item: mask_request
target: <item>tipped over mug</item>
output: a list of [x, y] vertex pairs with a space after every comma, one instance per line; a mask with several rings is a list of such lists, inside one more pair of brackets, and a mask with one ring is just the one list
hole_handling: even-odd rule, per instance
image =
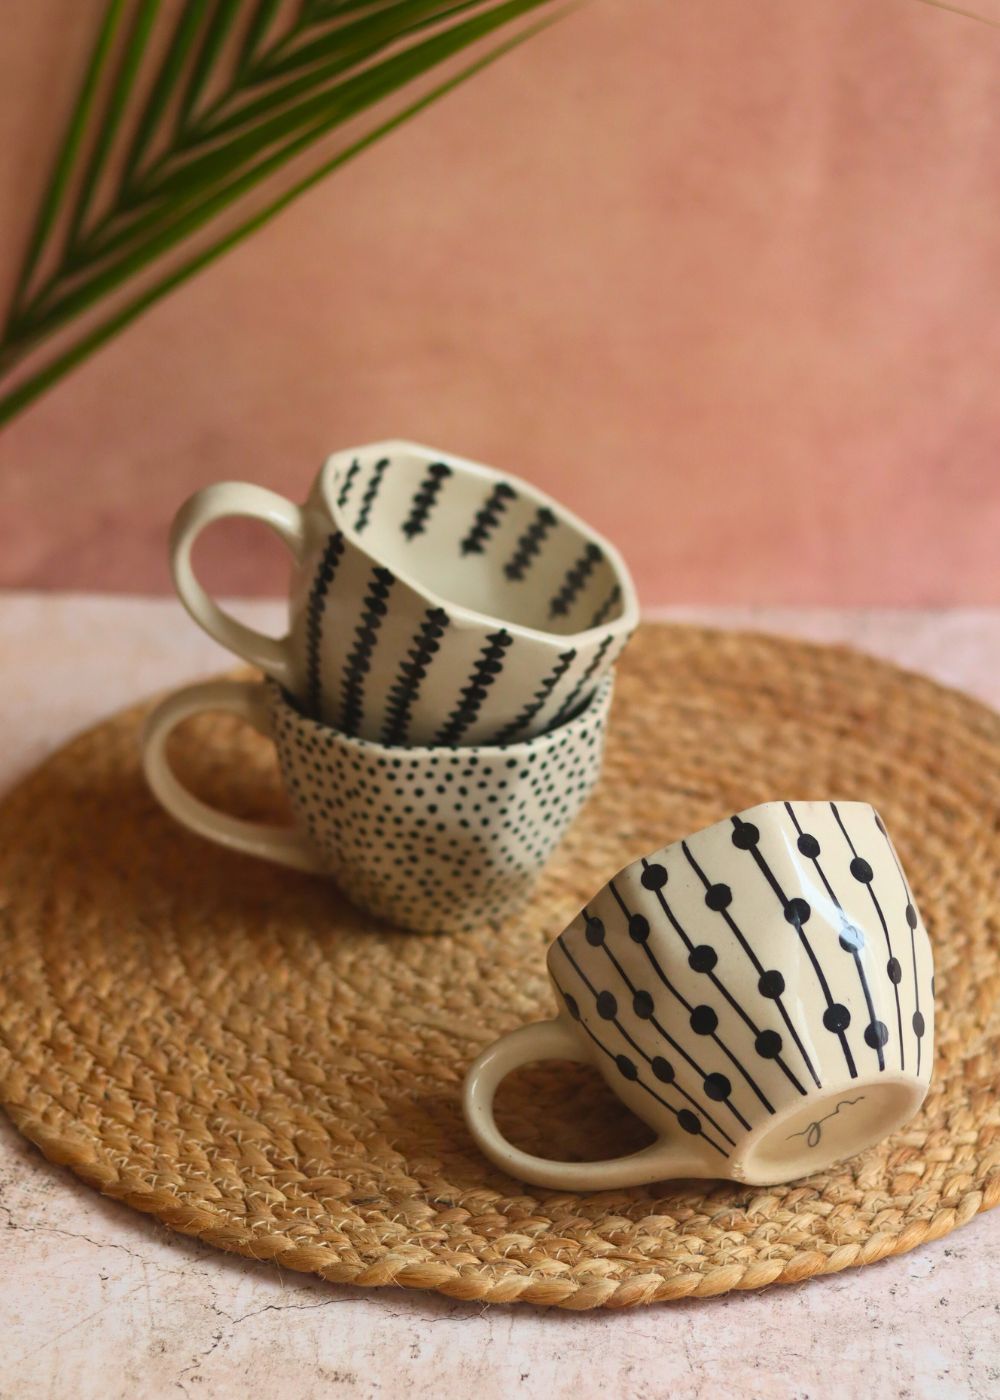
[[[227, 848], [304, 871], [331, 876], [355, 905], [409, 930], [440, 931], [469, 928], [509, 915], [526, 900], [533, 883], [592, 792], [600, 773], [614, 680], [606, 676], [585, 708], [557, 730], [511, 746], [399, 749], [343, 734], [306, 716], [274, 682], [215, 681], [186, 687], [163, 700], [148, 718], [143, 735], [143, 763], [148, 782], [161, 805], [182, 825]], [[259, 823], [226, 814], [201, 801], [182, 784], [168, 763], [167, 744], [173, 729], [186, 718], [212, 710], [238, 715], [274, 743], [294, 818], [294, 826]]]
[[[772, 1184], [800, 1177], [862, 1151], [910, 1120], [925, 1098], [932, 1070], [934, 977], [930, 943], [897, 854], [878, 814], [864, 802], [801, 801], [761, 804], [629, 864], [597, 894], [548, 950], [548, 970], [561, 1009], [555, 1019], [515, 1029], [484, 1051], [469, 1071], [463, 1095], [467, 1125], [485, 1156], [512, 1175], [539, 1186], [569, 1190], [608, 1190], [670, 1178], [728, 1178], [752, 1184]], [[524, 1064], [550, 1058], [596, 1065], [616, 1095], [657, 1133], [656, 1142], [636, 1153], [602, 1162], [560, 1162], [528, 1154], [504, 1139], [493, 1118], [493, 1096], [504, 1077]]]
[[[279, 682], [308, 714], [350, 735], [395, 745], [460, 746], [519, 742], [561, 725], [587, 703], [638, 624], [638, 604], [629, 572], [616, 548], [555, 501], [510, 475], [406, 442], [386, 442], [334, 454], [325, 462], [303, 507], [257, 485], [221, 482], [201, 490], [182, 507], [174, 522], [170, 553], [177, 592], [188, 611], [211, 637]], [[228, 516], [250, 517], [266, 524], [286, 543], [294, 559], [288, 636], [268, 638], [229, 616], [205, 593], [192, 568], [193, 543], [209, 523]]]

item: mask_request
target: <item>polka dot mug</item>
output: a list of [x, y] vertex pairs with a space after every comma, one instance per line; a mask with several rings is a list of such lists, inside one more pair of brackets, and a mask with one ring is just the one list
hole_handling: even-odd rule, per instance
[[[868, 1147], [911, 1119], [925, 1098], [932, 1070], [934, 977], [930, 944], [898, 858], [877, 812], [863, 802], [766, 802], [631, 863], [602, 889], [550, 948], [547, 967], [561, 1007], [557, 1018], [514, 1030], [484, 1051], [466, 1076], [464, 1107], [469, 1128], [484, 1154], [512, 1175], [541, 1186], [570, 1190], [604, 1190], [678, 1177], [725, 1177], [758, 1185], [795, 1179]], [[563, 1058], [594, 1064], [620, 1098], [659, 1135], [652, 1146], [608, 1162], [560, 1162], [530, 1155], [504, 1140], [493, 1119], [493, 1096], [503, 1077], [527, 1062]]]
[[[353, 903], [404, 928], [425, 931], [459, 930], [507, 915], [526, 899], [532, 884], [593, 790], [600, 772], [614, 681], [606, 676], [587, 705], [558, 729], [517, 744], [485, 747], [397, 747], [346, 735], [303, 714], [275, 682], [216, 681], [190, 686], [167, 697], [148, 718], [143, 740], [143, 765], [153, 793], [168, 812], [186, 827], [231, 849], [305, 871], [332, 875]], [[170, 733], [184, 718], [210, 710], [233, 712], [274, 742], [296, 825], [276, 826], [240, 819], [212, 808], [188, 791], [170, 768], [165, 751]]]

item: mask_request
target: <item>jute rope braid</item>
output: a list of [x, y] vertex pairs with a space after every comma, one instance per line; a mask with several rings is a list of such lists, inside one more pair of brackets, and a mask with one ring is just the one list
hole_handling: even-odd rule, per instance
[[[938, 1238], [1000, 1201], [1000, 715], [932, 683], [849, 651], [751, 635], [646, 625], [623, 659], [605, 773], [598, 793], [542, 880], [529, 910], [511, 925], [452, 936], [405, 935], [377, 925], [345, 904], [330, 884], [225, 853], [174, 826], [145, 791], [137, 758], [142, 708], [117, 716], [69, 743], [0, 805], [0, 1101], [25, 1136], [98, 1189], [218, 1247], [344, 1283], [433, 1289], [458, 1299], [594, 1308], [721, 1294], [860, 1266]], [[497, 1034], [552, 1010], [543, 957], [547, 943], [609, 875], [634, 856], [761, 800], [840, 797], [874, 801], [888, 821], [936, 945], [938, 1010], [935, 1084], [918, 1119], [887, 1142], [841, 1167], [780, 1188], [685, 1182], [593, 1195], [543, 1192], [508, 1178], [481, 1159], [464, 1131], [458, 1092], [468, 1061]], [[639, 1148], [650, 1134], [618, 1105], [593, 1070], [548, 1064], [526, 1070], [505, 1084], [498, 1112], [506, 1133], [530, 1151], [583, 1159]], [[176, 764], [201, 795], [242, 816], [270, 818], [284, 806], [269, 745], [228, 718], [203, 716], [176, 736]]]

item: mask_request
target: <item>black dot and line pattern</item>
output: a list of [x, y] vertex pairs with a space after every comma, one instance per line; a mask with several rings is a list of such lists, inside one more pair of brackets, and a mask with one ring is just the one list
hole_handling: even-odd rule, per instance
[[[300, 694], [313, 715], [354, 734], [394, 743], [514, 743], [561, 725], [587, 704], [595, 687], [629, 639], [621, 624], [625, 599], [620, 571], [600, 546], [512, 481], [468, 474], [444, 461], [371, 453], [338, 466], [329, 486], [339, 528], [316, 548], [303, 622], [304, 672]], [[449, 622], [447, 598], [480, 614], [488, 625], [478, 638]], [[374, 596], [360, 572], [372, 565], [351, 548], [353, 539], [378, 562], [380, 585]], [[520, 625], [548, 635], [550, 643], [518, 633]], [[551, 643], [564, 634], [568, 642], [560, 650]]]
[[[908, 1028], [919, 1074], [927, 1021], [921, 1009], [921, 983], [916, 937], [919, 919], [907, 881], [884, 827], [867, 807], [853, 806], [849, 818], [835, 803], [823, 804], [830, 816], [822, 845], [808, 823], [819, 804], [784, 804], [788, 828], [768, 819], [763, 830], [746, 814], [730, 818], [734, 865], [710, 871], [696, 836], [620, 872], [557, 941], [549, 955], [549, 973], [567, 1008], [601, 1053], [598, 1061], [658, 1100], [678, 1119], [682, 1111], [692, 1115], [685, 1126], [726, 1156], [735, 1125], [749, 1130], [775, 1113], [773, 1071], [779, 1071], [793, 1102], [813, 1085], [839, 1084], [864, 1072], [907, 1067], [902, 1018], [890, 1027], [876, 1015], [876, 1005], [899, 1005], [902, 995], [914, 1007]], [[845, 910], [853, 901], [836, 890], [852, 883], [866, 888], [873, 903], [874, 926], [887, 939], [888, 958], [878, 966], [867, 951], [864, 932]], [[803, 1024], [802, 1001], [764, 951], [777, 955], [782, 937], [795, 939], [801, 954], [796, 958], [784, 950], [784, 964], [813, 979], [818, 993], [815, 1023]], [[774, 904], [775, 918], [757, 917], [744, 916], [734, 890], [747, 902], [754, 874]], [[698, 915], [696, 936], [692, 932], [690, 872], [719, 928], [704, 941], [714, 922]], [[726, 940], [750, 970], [753, 994], [748, 997], [744, 977], [736, 987], [733, 958], [724, 958]], [[814, 878], [793, 881], [780, 854], [791, 847]], [[891, 951], [891, 937], [908, 940], [906, 964]], [[892, 866], [872, 850], [873, 842], [888, 846]], [[824, 850], [833, 831], [845, 852]], [[879, 892], [889, 868], [897, 888]], [[670, 897], [672, 880], [683, 886], [679, 904]], [[846, 954], [854, 965], [849, 979], [839, 969]], [[824, 1050], [823, 1035], [836, 1047], [835, 1055]], [[928, 981], [925, 1005], [931, 1005], [932, 987]], [[811, 921], [819, 892], [819, 917]]]
[[404, 927], [428, 930], [470, 928], [501, 918], [522, 902], [537, 876], [592, 791], [599, 775], [612, 686], [608, 680], [586, 712], [558, 732], [514, 746], [469, 747], [458, 750], [392, 748], [360, 739], [350, 739], [302, 714], [273, 682], [269, 686], [272, 723], [283, 777], [297, 822], [324, 857], [345, 894], [361, 906]]
[[[886, 970], [893, 987], [898, 1033], [897, 1043], [900, 1069], [906, 1069], [900, 989], [900, 966], [894, 954], [890, 929], [883, 909], [873, 886], [874, 871], [871, 865], [859, 852], [845, 825], [836, 803], [831, 802], [830, 806], [842, 835], [851, 853], [850, 870], [851, 877], [866, 887], [878, 917], [884, 937], [887, 956]], [[873, 1047], [886, 1045], [890, 1037], [889, 1029], [884, 1022], [874, 1019], [865, 1029], [866, 1042]]]
[[[633, 1054], [613, 1049], [582, 1016], [578, 1000], [567, 990], [562, 991], [567, 1010], [580, 1024], [602, 1054], [614, 1061], [618, 1073], [641, 1089], [673, 1115], [679, 1127], [690, 1134], [701, 1137], [723, 1158], [730, 1156], [727, 1148], [735, 1145], [734, 1140], [722, 1130], [705, 1108], [695, 1111], [686, 1105], [694, 1104], [699, 1109], [698, 1101], [685, 1091], [677, 1081], [675, 1067], [662, 1056], [650, 1056], [628, 1032], [619, 1018], [618, 1002], [613, 993], [606, 990], [597, 991], [561, 938], [558, 945], [584, 988], [593, 996], [598, 1017], [614, 1029]], [[666, 1086], [674, 1086], [669, 1098]], [[650, 1083], [650, 1077], [656, 1081], [656, 1086]]]
[[[916, 934], [919, 918], [908, 883], [894, 847], [880, 817], [876, 814], [875, 819], [876, 825], [890, 852], [899, 877], [902, 890], [902, 898], [905, 903], [904, 916], [909, 935], [909, 939], [915, 1006], [911, 1018], [911, 1026], [916, 1042], [916, 1066], [918, 1075], [922, 1072], [923, 1042], [927, 1032], [927, 1021], [920, 1004], [920, 979], [918, 974], [916, 944]], [[887, 970], [892, 981], [898, 986], [902, 979], [902, 966], [897, 959], [893, 959]], [[933, 979], [928, 995], [933, 996]]]
[[[884, 1041], [880, 1030], [871, 1030], [881, 1025], [877, 1020], [872, 992], [866, 971], [864, 958], [865, 938], [860, 928], [848, 917], [836, 892], [827, 877], [821, 860], [822, 848], [817, 836], [803, 829], [793, 804], [786, 802], [785, 807], [795, 829], [797, 851], [811, 861], [829, 900], [836, 910], [839, 923], [838, 941], [841, 949], [852, 956], [856, 973], [867, 1011], [868, 1044], [876, 1051], [879, 1071], [885, 1070]], [[888, 968], [890, 981], [894, 974], [894, 966]], [[846, 1034], [849, 1021], [840, 1028]]]
[[[785, 919], [794, 928], [816, 978], [826, 1005], [823, 1021], [825, 1027], [838, 1036], [847, 1068], [852, 1078], [857, 1078], [857, 1069], [846, 1032], [851, 1020], [850, 1013], [845, 1005], [834, 1000], [822, 963], [806, 931], [812, 912], [809, 903], [800, 896], [788, 896], [761, 850], [761, 832], [755, 824], [733, 816], [732, 846], [751, 856], [758, 870], [781, 905]], [[762, 995], [773, 998], [777, 1004], [784, 990], [784, 978], [779, 970], [765, 970], [760, 974], [759, 987]], [[819, 1080], [810, 1066], [814, 1079]]]

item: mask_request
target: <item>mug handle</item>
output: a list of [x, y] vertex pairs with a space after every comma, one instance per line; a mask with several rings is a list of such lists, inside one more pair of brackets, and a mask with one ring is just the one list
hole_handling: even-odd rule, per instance
[[306, 544], [304, 510], [274, 491], [249, 483], [221, 482], [202, 489], [187, 500], [175, 516], [171, 530], [169, 553], [176, 591], [188, 612], [209, 636], [289, 689], [295, 687], [288, 636], [273, 639], [237, 621], [217, 605], [197, 580], [191, 560], [192, 547], [203, 529], [215, 521], [231, 517], [251, 518], [265, 524], [284, 541], [298, 564], [303, 560]]
[[225, 711], [243, 719], [265, 737], [270, 737], [266, 689], [258, 682], [214, 681], [183, 688], [163, 700], [147, 718], [142, 737], [142, 759], [145, 776], [155, 797], [171, 816], [195, 833], [235, 851], [310, 873], [326, 873], [323, 865], [303, 836], [291, 826], [261, 823], [233, 817], [205, 804], [180, 783], [167, 760], [166, 747], [172, 730], [185, 719], [205, 711]]
[[494, 1118], [493, 1099], [500, 1084], [508, 1074], [529, 1063], [556, 1058], [590, 1064], [593, 1060], [562, 1017], [520, 1027], [497, 1040], [482, 1053], [467, 1072], [463, 1093], [463, 1108], [467, 1124], [479, 1149], [497, 1166], [518, 1178], [539, 1186], [571, 1191], [612, 1190], [664, 1179], [706, 1175], [704, 1161], [695, 1152], [663, 1136], [636, 1154], [593, 1162], [565, 1162], [538, 1157], [518, 1149], [502, 1136]]

